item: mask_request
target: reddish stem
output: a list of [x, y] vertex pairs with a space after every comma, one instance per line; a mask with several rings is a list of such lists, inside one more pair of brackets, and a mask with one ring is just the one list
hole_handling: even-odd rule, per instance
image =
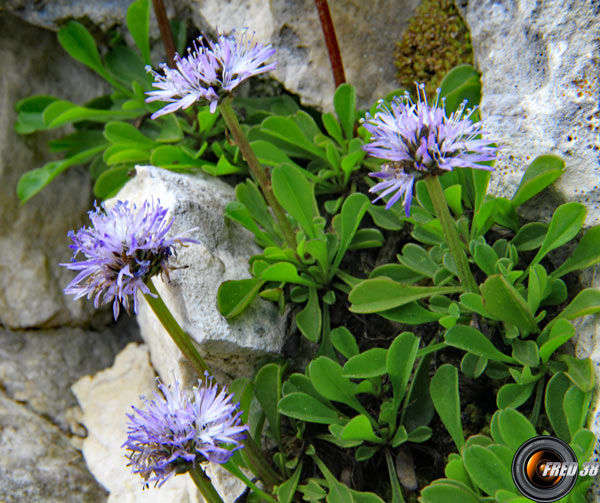
[[168, 20], [163, 0], [152, 0], [153, 7], [155, 15], [156, 16], [163, 43], [167, 56], [168, 65], [172, 68], [174, 68], [175, 64], [174, 60], [176, 52], [174, 40], [170, 24]]
[[346, 82], [345, 74], [335, 30], [332, 20], [327, 0], [315, 0], [324, 37], [327, 48], [336, 88], [340, 85]]

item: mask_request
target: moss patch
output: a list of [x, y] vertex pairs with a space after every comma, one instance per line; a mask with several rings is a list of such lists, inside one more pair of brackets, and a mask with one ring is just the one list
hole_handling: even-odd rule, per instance
[[472, 48], [469, 30], [452, 0], [423, 0], [421, 5], [417, 8], [415, 16], [409, 20], [409, 25], [402, 38], [397, 44], [396, 51], [396, 65], [398, 70], [397, 77], [402, 87], [409, 90], [413, 90], [415, 81], [426, 84], [427, 95], [433, 95], [445, 75], [450, 69], [459, 64], [473, 62]]

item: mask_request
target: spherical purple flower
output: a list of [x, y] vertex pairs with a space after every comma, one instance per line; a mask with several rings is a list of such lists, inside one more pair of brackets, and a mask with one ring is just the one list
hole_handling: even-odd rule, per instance
[[[95, 307], [112, 301], [114, 318], [118, 317], [121, 305], [130, 313], [130, 296], [133, 296], [134, 311], [137, 315], [137, 290], [149, 295], [151, 293], [145, 283], [147, 279], [159, 273], [169, 276], [169, 260], [175, 252], [175, 244], [197, 243], [183, 235], [196, 229], [191, 229], [175, 237], [166, 237], [174, 220], [166, 220], [167, 210], [157, 203], [145, 201], [140, 209], [128, 202], [118, 201], [112, 209], [106, 211], [104, 203], [88, 213], [92, 225], [68, 234], [74, 243], [69, 247], [74, 250], [72, 261], [60, 265], [79, 272], [64, 291], [76, 299], [86, 296], [89, 300], [93, 295]], [[75, 260], [80, 252], [86, 257], [83, 261]]]
[[171, 103], [153, 114], [152, 119], [178, 110], [187, 108], [197, 101], [210, 103], [210, 110], [213, 114], [219, 102], [239, 85], [250, 77], [276, 69], [276, 63], [265, 65], [266, 60], [276, 52], [270, 44], [265, 46], [254, 42], [247, 29], [242, 29], [238, 34], [234, 31], [228, 36], [221, 34], [216, 42], [200, 37], [188, 51], [188, 56], [183, 58], [176, 54], [175, 61], [176, 68], [172, 69], [164, 64], [160, 65], [165, 76], [153, 71], [150, 67], [145, 68], [155, 77], [154, 85], [158, 90], [148, 92], [147, 102], [162, 101]]
[[200, 379], [190, 395], [181, 390], [177, 381], [172, 389], [161, 383], [158, 386], [164, 396], [155, 393], [155, 400], [145, 399], [145, 411], [132, 406], [134, 413], [128, 415], [128, 440], [122, 445], [130, 451], [127, 455], [134, 473], [138, 473], [146, 483], [153, 482], [160, 487], [172, 474], [185, 472], [199, 463], [206, 461], [218, 463], [226, 463], [237, 449], [241, 448], [248, 427], [241, 424], [239, 404], [232, 404], [232, 396], [212, 382], [211, 377], [205, 385]]
[[493, 168], [479, 163], [496, 159], [498, 148], [490, 145], [491, 140], [479, 138], [483, 133], [480, 122], [472, 122], [471, 117], [475, 109], [466, 110], [466, 102], [448, 117], [445, 112], [443, 100], [440, 106], [439, 89], [435, 101], [432, 105], [428, 104], [423, 84], [417, 86], [418, 98], [415, 104], [407, 93], [403, 98], [397, 97], [388, 105], [381, 101], [374, 116], [367, 113], [362, 125], [371, 135], [371, 141], [362, 148], [373, 156], [391, 161], [382, 166], [382, 170], [369, 175], [383, 180], [371, 188], [370, 192], [383, 191], [375, 201], [393, 192], [396, 192], [386, 205], [387, 210], [403, 196], [406, 215], [409, 215], [412, 196], [413, 182], [426, 176], [436, 176], [452, 170], [456, 167], [493, 170]]

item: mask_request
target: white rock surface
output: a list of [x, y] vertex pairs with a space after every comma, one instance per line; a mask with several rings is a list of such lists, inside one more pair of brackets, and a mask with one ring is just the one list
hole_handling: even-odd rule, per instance
[[[498, 194], [511, 197], [527, 164], [537, 156], [546, 153], [555, 153], [565, 160], [566, 172], [555, 184], [558, 200], [580, 201], [588, 207], [587, 225], [600, 224], [600, 75], [598, 68], [600, 61], [600, 19], [597, 2], [551, 0], [539, 3], [526, 0], [497, 1], [493, 0], [469, 1], [464, 11], [470, 28], [476, 63], [482, 74], [482, 98], [481, 107], [487, 130], [501, 145], [504, 159], [498, 163], [496, 172], [492, 174], [491, 187]], [[538, 217], [541, 207], [556, 207], [556, 202], [545, 197], [535, 199], [528, 214]]]
[[[217, 29], [225, 31], [247, 27], [256, 32], [257, 40], [263, 43], [272, 43], [277, 50], [276, 59], [280, 63], [272, 75], [290, 91], [299, 95], [303, 103], [331, 109], [334, 89], [332, 73], [314, 0], [242, 0], [233, 2], [216, 0], [173, 0], [165, 3], [171, 16], [182, 20], [191, 19], [197, 28], [213, 32]], [[348, 82], [357, 86], [359, 105], [368, 109], [373, 102], [398, 86], [395, 80], [394, 48], [415, 9], [419, 4], [419, 0], [377, 0], [373, 1], [338, 0], [329, 2]], [[129, 0], [57, 0], [39, 3], [32, 0], [5, 0], [7, 8], [33, 24], [55, 29], [69, 19], [85, 19], [104, 30], [114, 25], [123, 24]], [[156, 43], [160, 45], [155, 22], [151, 19], [151, 33]]]
[[88, 323], [95, 312], [91, 303], [73, 300], [64, 296], [62, 291], [74, 274], [57, 264], [70, 259], [68, 230], [80, 227], [91, 204], [91, 183], [88, 174], [75, 168], [57, 178], [50, 189], [41, 192], [25, 205], [21, 205], [16, 194], [17, 181], [22, 174], [51, 160], [45, 143], [55, 135], [44, 134], [24, 137], [16, 134], [14, 128], [16, 102], [33, 94], [57, 95], [81, 103], [103, 93], [101, 81], [86, 68], [68, 57], [57, 42], [55, 34], [31, 26], [8, 14], [0, 13], [0, 60], [3, 64], [0, 85], [0, 325], [20, 329]]
[[[248, 261], [250, 256], [260, 252], [250, 233], [236, 224], [226, 221], [223, 215], [225, 205], [234, 199], [234, 189], [219, 179], [202, 175], [194, 176], [177, 174], [149, 166], [137, 167], [137, 175], [119, 192], [118, 199], [135, 202], [138, 206], [151, 197], [159, 197], [161, 205], [170, 209], [169, 217], [176, 217], [171, 231], [176, 234], [188, 229], [199, 227], [190, 236], [200, 243], [179, 248], [176, 265], [184, 267], [171, 271], [171, 281], [168, 285], [158, 277], [153, 278], [159, 293], [185, 331], [198, 343], [199, 349], [219, 378], [225, 379], [244, 375], [251, 376], [257, 363], [267, 355], [277, 354], [281, 349], [285, 334], [285, 318], [279, 315], [275, 305], [259, 298], [240, 316], [228, 321], [218, 312], [216, 301], [218, 287], [224, 280], [249, 278]], [[140, 299], [140, 312], [138, 318], [143, 338], [150, 348], [152, 363], [157, 372], [165, 379], [173, 372], [177, 378], [187, 384], [193, 383], [195, 378], [187, 362], [144, 300]]]
[[[508, 197], [512, 196], [528, 163], [538, 155], [552, 153], [562, 157], [566, 164], [566, 172], [554, 185], [554, 190], [537, 197], [522, 208], [525, 217], [534, 219], [549, 218], [554, 208], [564, 201], [578, 201], [586, 205], [588, 211], [586, 226], [600, 225], [600, 75], [598, 68], [600, 61], [600, 19], [597, 2], [551, 0], [540, 2], [525, 0], [473, 0], [458, 2], [470, 28], [476, 64], [482, 75], [482, 97], [481, 108], [487, 131], [501, 144], [504, 157], [492, 175], [491, 186], [495, 193]], [[580, 358], [590, 356], [596, 365], [598, 379], [600, 383], [600, 316], [588, 316], [574, 321], [578, 337], [576, 353]], [[582, 284], [600, 288], [600, 268], [582, 273]], [[600, 402], [590, 414], [590, 426], [600, 439]], [[596, 486], [595, 501], [600, 501], [600, 487]]]
[[121, 447], [127, 438], [126, 413], [131, 412], [131, 405], [142, 406], [140, 396], [152, 397], [155, 390], [155, 373], [150, 365], [146, 346], [131, 343], [117, 356], [113, 366], [93, 376], [85, 376], [73, 385], [72, 389], [78, 400], [83, 413], [82, 422], [87, 427], [88, 435], [83, 444], [83, 453], [90, 470], [95, 477], [110, 494], [107, 503], [150, 503], [167, 501], [171, 503], [202, 503], [202, 499], [192, 480], [187, 476], [174, 476], [160, 488], [143, 489], [142, 480], [139, 475], [132, 474], [125, 457], [125, 450]]

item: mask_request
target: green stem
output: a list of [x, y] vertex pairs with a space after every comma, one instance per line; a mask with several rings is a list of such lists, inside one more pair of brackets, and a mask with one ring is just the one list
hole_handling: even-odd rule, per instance
[[[186, 357], [202, 380], [206, 382], [205, 372], [212, 376], [212, 372], [193, 344], [188, 334], [184, 331], [168, 309], [155, 287], [151, 279], [146, 283], [149, 288], [151, 293], [155, 294], [156, 298], [146, 295], [145, 298], [156, 315], [175, 343]], [[250, 468], [263, 482], [268, 487], [279, 484], [281, 482], [280, 478], [267, 461], [259, 448], [251, 437], [248, 434], [244, 443], [244, 451], [250, 463]]]
[[534, 404], [532, 412], [531, 411], [530, 421], [533, 426], [537, 431], [537, 424], [539, 419], [544, 391], [545, 378], [542, 377], [538, 382], [536, 386], [536, 395]]
[[284, 210], [276, 199], [272, 190], [270, 179], [264, 167], [260, 164], [247, 139], [243, 132], [234, 110], [231, 104], [231, 97], [223, 99], [219, 106], [219, 109], [228, 128], [248, 165], [249, 168], [259, 185], [267, 202], [273, 211], [288, 247], [295, 249], [296, 245], [295, 235], [288, 220]]
[[151, 293], [157, 296], [145, 295], [145, 298], [155, 314], [180, 350], [192, 365], [194, 369], [201, 379], [205, 380], [205, 372], [211, 373], [210, 369], [193, 344], [189, 336], [181, 327], [175, 319], [157, 291], [152, 279], [148, 279], [146, 283]]
[[406, 503], [402, 495], [400, 484], [396, 472], [393, 459], [392, 460], [391, 454], [388, 448], [385, 448], [385, 454], [388, 471], [391, 484], [392, 488], [392, 499], [391, 503]]
[[436, 213], [438, 217], [448, 246], [455, 262], [460, 282], [467, 291], [474, 293], [479, 293], [479, 289], [470, 269], [467, 257], [462, 246], [455, 222], [450, 213], [447, 204], [438, 176], [426, 176], [424, 180]]
[[242, 481], [245, 485], [268, 502], [277, 503], [275, 499], [270, 495], [264, 492], [251, 481], [231, 460], [226, 463], [222, 465], [225, 469]]
[[205, 502], [208, 503], [224, 503], [222, 499], [212, 484], [211, 480], [206, 475], [200, 466], [197, 466], [188, 472], [202, 495]]

